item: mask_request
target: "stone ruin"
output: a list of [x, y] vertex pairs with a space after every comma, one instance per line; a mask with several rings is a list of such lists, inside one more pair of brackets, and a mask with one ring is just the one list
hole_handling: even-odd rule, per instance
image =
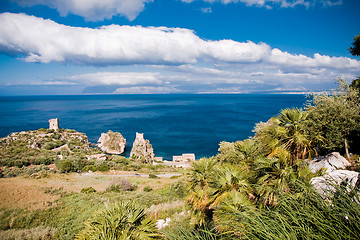
[[59, 119], [57, 118], [53, 119], [50, 119], [49, 122], [49, 129], [52, 129], [56, 131], [59, 130]]
[[193, 153], [186, 153], [188, 154], [183, 154], [179, 156], [173, 156], [173, 162], [191, 162], [195, 161], [195, 154]]

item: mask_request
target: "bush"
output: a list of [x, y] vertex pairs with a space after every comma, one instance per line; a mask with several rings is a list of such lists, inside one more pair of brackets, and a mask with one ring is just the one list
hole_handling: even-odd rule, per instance
[[118, 164], [127, 165], [129, 165], [131, 161], [128, 159], [122, 156], [115, 155], [111, 156], [111, 157], [110, 161], [112, 161]]
[[35, 159], [31, 162], [35, 165], [42, 165], [40, 164], [48, 165], [53, 163], [58, 159], [57, 154], [51, 151], [43, 151], [38, 157], [34, 158]]
[[74, 169], [73, 163], [69, 160], [63, 160], [61, 161], [60, 161], [57, 167], [58, 167], [59, 172], [63, 173], [67, 173], [73, 171]]
[[160, 239], [161, 235], [157, 231], [155, 222], [148, 218], [146, 211], [144, 208], [137, 205], [132, 201], [123, 201], [110, 205], [109, 205], [100, 211], [94, 213], [92, 217], [86, 222], [84, 228], [75, 238], [79, 240], [92, 239], [134, 239], [132, 240], [141, 239]]
[[180, 197], [184, 197], [186, 194], [186, 183], [183, 181], [179, 180], [177, 181], [172, 184], [170, 188], [172, 193], [176, 196], [182, 198]]
[[154, 179], [158, 179], [159, 177], [154, 174], [149, 174], [149, 178]]
[[95, 172], [97, 169], [95, 165], [89, 165], [85, 166], [82, 170], [86, 172], [90, 171]]
[[110, 167], [105, 163], [100, 164], [98, 167], [97, 165], [97, 170], [102, 172], [106, 172], [106, 171], [110, 170]]
[[86, 193], [87, 194], [96, 192], [96, 190], [92, 187], [86, 187], [88, 188], [83, 188], [81, 189], [81, 193]]
[[12, 173], [14, 172], [9, 169], [6, 169], [4, 172], [4, 177], [7, 178], [15, 177], [14, 173]]
[[149, 186], [145, 186], [143, 190], [143, 191], [148, 192], [152, 191], [153, 189]]
[[122, 191], [132, 191], [136, 190], [137, 186], [134, 184], [130, 183], [127, 179], [123, 178], [114, 178], [110, 183], [110, 184], [106, 190], [107, 191], [121, 192]]

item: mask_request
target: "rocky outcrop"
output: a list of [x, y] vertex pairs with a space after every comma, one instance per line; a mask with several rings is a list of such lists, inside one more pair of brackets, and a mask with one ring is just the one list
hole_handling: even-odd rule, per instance
[[311, 179], [311, 183], [317, 190], [322, 196], [326, 197], [327, 194], [336, 192], [336, 186], [340, 186], [341, 185], [346, 186], [349, 190], [354, 188], [356, 187], [358, 188], [360, 183], [359, 178], [359, 173], [357, 172], [345, 170], [335, 170], [326, 175], [320, 177], [316, 177]]
[[152, 163], [155, 155], [154, 156], [154, 151], [152, 145], [151, 145], [149, 140], [145, 140], [144, 138], [144, 134], [142, 133], [136, 133], [136, 137], [133, 144], [130, 155], [130, 157], [136, 160], [138, 160], [145, 163]]
[[98, 142], [97, 146], [103, 151], [110, 154], [119, 154], [123, 153], [126, 145], [126, 140], [122, 135], [121, 133], [117, 132], [113, 132], [110, 130], [106, 133], [102, 133], [98, 141]]
[[62, 147], [67, 147], [67, 148], [71, 145], [72, 148], [81, 149], [88, 152], [91, 148], [86, 134], [78, 132], [74, 130], [66, 129], [60, 129], [57, 131], [50, 129], [45, 129], [41, 128], [41, 129], [30, 131], [14, 132], [3, 138], [0, 138], [0, 147], [8, 145], [20, 145], [24, 144], [28, 148], [39, 149], [54, 150], [59, 149]]
[[350, 163], [336, 151], [325, 156], [320, 156], [315, 158], [310, 162], [309, 167], [310, 171], [314, 173], [318, 170], [322, 168], [325, 168], [327, 173], [334, 171], [338, 169], [343, 169], [350, 165]]

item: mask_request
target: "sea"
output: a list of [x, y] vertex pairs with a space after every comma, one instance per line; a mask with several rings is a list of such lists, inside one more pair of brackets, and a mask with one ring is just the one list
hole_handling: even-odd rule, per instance
[[227, 141], [232, 142], [246, 139], [253, 136], [255, 124], [268, 119], [279, 114], [282, 109], [295, 107], [302, 108], [309, 99], [306, 95], [294, 94], [172, 94], [166, 95], [88, 95], [66, 96], [0, 96], [0, 137], [4, 137], [13, 132], [32, 130], [43, 128], [48, 128], [48, 120], [52, 118], [59, 118], [60, 128], [74, 129], [87, 135], [90, 142], [96, 143], [101, 134], [110, 130], [121, 133], [127, 140], [126, 150], [124, 155], [128, 157], [137, 131], [144, 134], [144, 138], [150, 140], [156, 156], [161, 157], [167, 160], [172, 160], [172, 156], [187, 153], [195, 153], [197, 159], [217, 155], [220, 141]]

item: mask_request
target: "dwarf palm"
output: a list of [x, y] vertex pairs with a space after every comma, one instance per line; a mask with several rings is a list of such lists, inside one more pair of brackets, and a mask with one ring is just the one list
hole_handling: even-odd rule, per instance
[[232, 192], [241, 192], [246, 195], [249, 191], [249, 185], [245, 178], [246, 174], [245, 174], [244, 170], [240, 169], [233, 165], [225, 165], [220, 169], [218, 170], [215, 176], [216, 181], [213, 182], [212, 188], [214, 189], [214, 193], [212, 195], [212, 202], [210, 206], [213, 207], [217, 205], [225, 199], [226, 199], [228, 195]]
[[291, 164], [294, 164], [297, 159], [304, 159], [307, 157], [311, 157], [316, 154], [315, 143], [322, 141], [321, 136], [312, 134], [308, 131], [307, 121], [308, 122], [309, 113], [296, 108], [294, 109], [286, 109], [282, 110], [279, 116], [271, 119], [268, 123], [257, 126], [256, 133], [257, 138], [266, 148], [270, 157], [276, 155], [280, 148], [287, 150], [291, 155]]
[[133, 240], [140, 239], [158, 239], [160, 236], [153, 221], [147, 218], [146, 214], [144, 209], [129, 201], [125, 202], [120, 202], [113, 205], [107, 206], [102, 210], [96, 213], [85, 223], [85, 227], [75, 238], [81, 240], [85, 239], [87, 240], [96, 239], [106, 240], [125, 239]]
[[204, 158], [200, 160], [193, 163], [193, 169], [188, 173], [189, 181], [188, 194], [186, 198], [186, 202], [191, 206], [191, 209], [194, 222], [195, 221], [200, 225], [205, 224], [208, 220], [212, 218], [212, 211], [210, 208], [212, 201], [212, 195], [214, 191], [210, 186], [214, 181], [214, 177], [216, 169], [217, 162], [215, 158]]

